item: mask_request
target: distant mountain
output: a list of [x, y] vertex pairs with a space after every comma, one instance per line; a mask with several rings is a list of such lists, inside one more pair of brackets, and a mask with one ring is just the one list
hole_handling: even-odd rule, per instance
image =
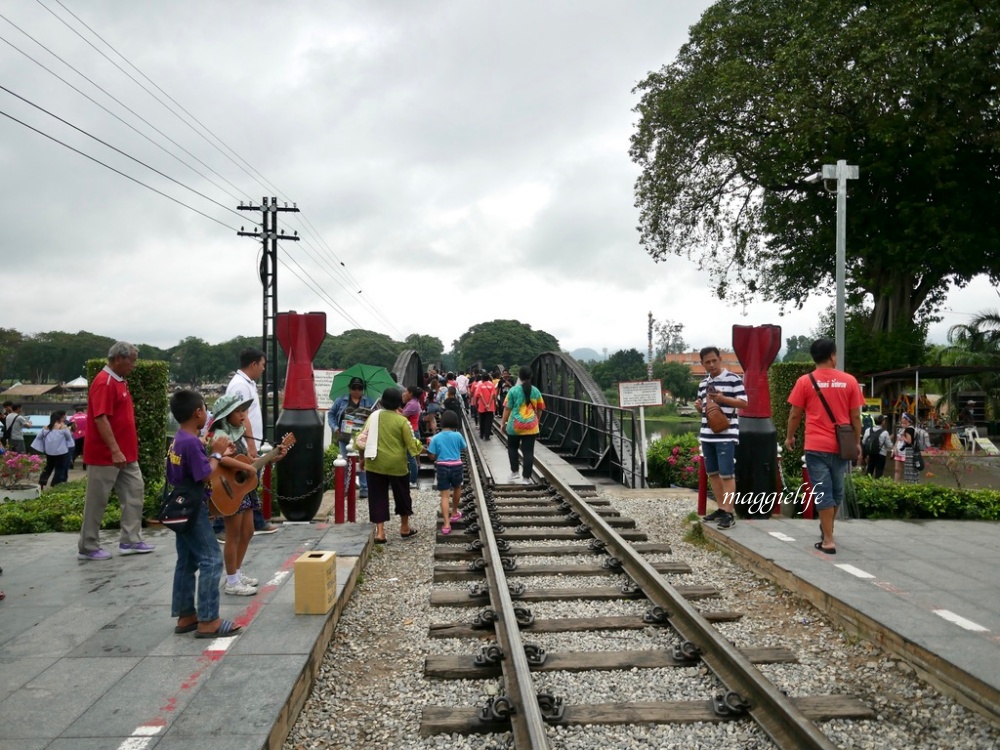
[[580, 348], [569, 352], [572, 357], [578, 361], [582, 362], [589, 361], [603, 361], [604, 357], [598, 352], [589, 348]]

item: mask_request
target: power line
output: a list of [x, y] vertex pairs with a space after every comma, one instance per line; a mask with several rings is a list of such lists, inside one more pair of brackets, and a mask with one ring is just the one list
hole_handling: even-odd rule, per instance
[[221, 221], [137, 179], [62, 141], [28, 124], [0, 109], [1, 115], [78, 154], [153, 192], [158, 194], [214, 222], [235, 232], [236, 228], [228, 225]]
[[107, 96], [163, 137], [208, 169], [238, 192], [242, 192], [236, 186], [199, 158], [171, 138], [128, 106], [115, 97], [94, 81], [18, 26], [0, 12], [0, 17], [36, 44], [105, 94]]
[[118, 115], [44, 64], [0, 35], [0, 40], [27, 58], [80, 95], [111, 116], [169, 156], [190, 169], [197, 175], [228, 195], [234, 200], [241, 200], [238, 196], [215, 182], [205, 174], [160, 144]]
[[68, 121], [0, 84], [0, 89], [86, 136], [92, 139], [161, 176], [179, 186], [234, 214], [242, 219], [242, 215], [223, 204], [151, 166]]

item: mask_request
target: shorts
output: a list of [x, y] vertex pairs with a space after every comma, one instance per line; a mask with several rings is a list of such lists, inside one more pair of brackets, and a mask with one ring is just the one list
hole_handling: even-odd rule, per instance
[[735, 476], [735, 450], [737, 443], [733, 441], [721, 441], [717, 442], [701, 441], [701, 448], [705, 470], [708, 475], [718, 474], [724, 480]]
[[436, 465], [436, 487], [440, 492], [462, 487], [464, 476], [464, 469], [462, 465]]
[[821, 510], [838, 506], [844, 499], [844, 478], [849, 466], [849, 461], [840, 458], [838, 454], [812, 451], [805, 451], [806, 466], [813, 492], [814, 504], [815, 509]]

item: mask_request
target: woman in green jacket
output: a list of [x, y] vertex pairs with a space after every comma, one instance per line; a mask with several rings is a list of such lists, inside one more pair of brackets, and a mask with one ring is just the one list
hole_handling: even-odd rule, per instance
[[362, 456], [363, 468], [368, 478], [368, 501], [370, 521], [376, 525], [376, 544], [386, 543], [385, 522], [389, 520], [389, 491], [391, 487], [394, 500], [394, 513], [400, 516], [400, 534], [404, 539], [417, 535], [417, 530], [409, 525], [410, 517], [413, 513], [408, 476], [407, 454], [417, 456], [422, 452], [423, 446], [413, 433], [409, 420], [396, 411], [402, 406], [402, 391], [394, 386], [385, 390], [381, 396], [381, 409], [372, 413], [361, 432], [354, 437], [355, 447]]

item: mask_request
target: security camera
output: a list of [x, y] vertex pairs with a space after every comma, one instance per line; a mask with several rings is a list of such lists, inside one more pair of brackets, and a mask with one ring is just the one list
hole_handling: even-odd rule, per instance
[[803, 178], [803, 182], [810, 184], [815, 184], [821, 181], [822, 177], [821, 173], [817, 172], [807, 176]]

